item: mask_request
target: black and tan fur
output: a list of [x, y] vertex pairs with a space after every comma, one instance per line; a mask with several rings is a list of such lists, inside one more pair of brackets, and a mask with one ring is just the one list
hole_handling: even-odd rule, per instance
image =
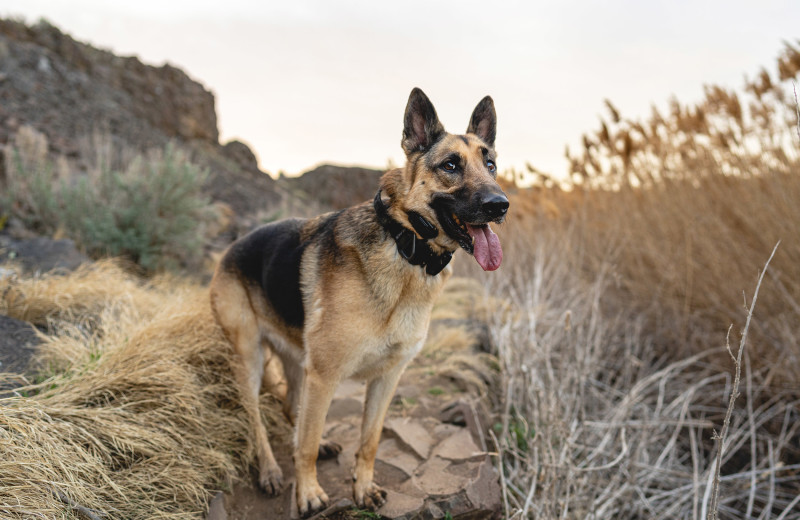
[[232, 344], [237, 357], [236, 374], [243, 403], [250, 416], [257, 447], [261, 485], [269, 494], [282, 491], [282, 473], [274, 458], [257, 406], [266, 360], [273, 352], [281, 359], [288, 385], [284, 411], [296, 428], [294, 459], [296, 474], [296, 501], [301, 515], [321, 508], [329, 499], [316, 480], [317, 453], [338, 454], [338, 447], [321, 440], [326, 414], [337, 384], [348, 377], [367, 381], [360, 446], [355, 462], [354, 498], [359, 506], [376, 508], [384, 502], [385, 494], [373, 480], [373, 467], [384, 417], [402, 371], [423, 346], [433, 304], [452, 268], [448, 266], [439, 274], [430, 274], [423, 265], [413, 265], [402, 256], [400, 245], [378, 218], [377, 208], [383, 206], [392, 221], [417, 238], [417, 252], [426, 245], [433, 258], [446, 260], [459, 246], [472, 254], [472, 242], [464, 222], [485, 229], [485, 224], [502, 221], [509, 203], [495, 179], [494, 148], [496, 121], [493, 102], [487, 95], [474, 110], [466, 135], [452, 135], [444, 130], [430, 101], [420, 89], [413, 89], [406, 108], [402, 145], [407, 157], [406, 167], [388, 172], [382, 177], [378, 199], [311, 219], [288, 219], [261, 227], [234, 243], [222, 258], [210, 286], [214, 314]]

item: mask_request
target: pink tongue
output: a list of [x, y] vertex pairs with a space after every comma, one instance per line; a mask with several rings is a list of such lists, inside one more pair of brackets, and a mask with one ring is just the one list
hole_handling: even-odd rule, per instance
[[492, 231], [488, 225], [478, 226], [472, 226], [467, 223], [467, 228], [470, 235], [473, 239], [474, 257], [481, 267], [486, 271], [491, 271], [496, 270], [500, 266], [503, 256], [502, 250], [499, 239], [496, 234]]

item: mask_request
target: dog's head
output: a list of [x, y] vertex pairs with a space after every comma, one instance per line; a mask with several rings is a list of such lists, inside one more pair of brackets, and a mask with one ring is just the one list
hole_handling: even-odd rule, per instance
[[430, 100], [420, 89], [416, 88], [410, 94], [405, 113], [402, 146], [407, 157], [406, 168], [387, 173], [381, 186], [392, 201], [391, 208], [392, 216], [406, 226], [414, 229], [421, 238], [428, 238], [431, 245], [446, 251], [453, 251], [460, 247], [472, 255], [485, 271], [498, 269], [502, 260], [502, 251], [499, 240], [489, 226], [491, 222], [499, 223], [503, 221], [509, 205], [508, 199], [496, 181], [497, 170], [494, 146], [496, 131], [496, 116], [493, 100], [488, 96], [482, 99], [472, 113], [466, 134], [456, 136], [445, 131]]

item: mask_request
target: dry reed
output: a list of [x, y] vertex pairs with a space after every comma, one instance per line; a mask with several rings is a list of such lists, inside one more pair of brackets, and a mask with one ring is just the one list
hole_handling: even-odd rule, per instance
[[[521, 238], [508, 249], [529, 251], [508, 261], [504, 279], [495, 279], [490, 292], [507, 295], [515, 307], [497, 314], [493, 330], [502, 367], [504, 396], [499, 420], [498, 445], [509, 518], [704, 518], [710, 503], [711, 475], [714, 469], [713, 428], [721, 426], [732, 379], [718, 367], [727, 356], [723, 336], [691, 356], [664, 353], [661, 337], [651, 329], [650, 319], [637, 309], [622, 307], [607, 297], [618, 282], [611, 261], [589, 273], [584, 267], [577, 225], [570, 228], [539, 229], [535, 239]], [[719, 518], [741, 518], [738, 512], [747, 510], [751, 518], [767, 518], [793, 510], [792, 498], [800, 491], [800, 462], [796, 447], [800, 434], [797, 393], [763, 384], [767, 369], [754, 370], [752, 354], [746, 354], [743, 365], [745, 413], [734, 412], [721, 464]]]
[[[610, 117], [596, 133], [586, 136], [584, 153], [572, 157], [573, 190], [514, 188], [507, 225], [499, 230], [505, 251], [504, 269], [487, 278], [490, 295], [510, 303], [496, 313], [492, 330], [503, 372], [496, 438], [508, 518], [680, 518], [704, 520], [714, 511], [718, 518], [797, 518], [800, 505], [800, 389], [797, 385], [800, 303], [800, 156], [795, 138], [797, 105], [785, 92], [785, 82], [800, 72], [800, 52], [788, 45], [779, 61], [779, 82], [763, 71], [746, 85], [746, 95], [708, 86], [704, 101], [687, 107], [673, 101], [670, 113], [641, 122], [624, 119], [609, 102]], [[742, 292], [753, 288], [774, 244], [782, 243], [768, 267], [752, 318], [741, 366], [742, 395], [732, 412], [719, 462], [719, 501], [712, 501], [716, 461], [714, 431], [722, 428], [734, 386], [725, 337], [731, 323], [736, 332], [751, 316]]]

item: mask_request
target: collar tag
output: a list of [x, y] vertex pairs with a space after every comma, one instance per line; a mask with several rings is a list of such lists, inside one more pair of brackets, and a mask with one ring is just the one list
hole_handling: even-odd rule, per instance
[[394, 237], [399, 252], [403, 258], [409, 261], [413, 258], [416, 252], [416, 242], [417, 240], [413, 233], [405, 229]]

